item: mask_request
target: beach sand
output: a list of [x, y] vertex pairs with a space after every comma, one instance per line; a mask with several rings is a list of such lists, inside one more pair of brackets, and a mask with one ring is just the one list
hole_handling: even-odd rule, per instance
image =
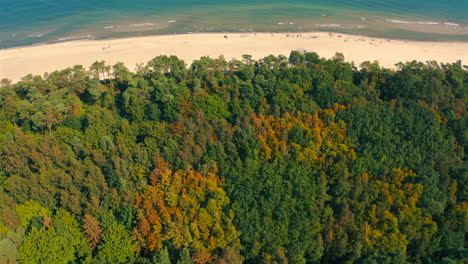
[[374, 38], [335, 33], [310, 33], [231, 33], [227, 34], [209, 33], [174, 35], [167, 35], [107, 40], [83, 40], [36, 46], [22, 47], [0, 50], [0, 79], [7, 78], [15, 82], [28, 74], [40, 75], [44, 73], [63, 69], [77, 65], [82, 65], [87, 68], [95, 61], [102, 60], [111, 65], [121, 61], [131, 70], [135, 71], [136, 64], [145, 63], [159, 55], [175, 55], [182, 59], [188, 64], [202, 56], [216, 58], [222, 55], [228, 60], [235, 58], [240, 59], [243, 54], [251, 54], [255, 60], [270, 55], [284, 55], [288, 56], [291, 50], [304, 50], [316, 52], [322, 57], [331, 58], [338, 52], [343, 53], [346, 61], [353, 62], [358, 66], [364, 61], [377, 61], [383, 66], [389, 68], [395, 68], [395, 64], [401, 61], [405, 62], [414, 60], [421, 61], [455, 62], [460, 59], [464, 64], [468, 64], [468, 43], [462, 42], [423, 42]]

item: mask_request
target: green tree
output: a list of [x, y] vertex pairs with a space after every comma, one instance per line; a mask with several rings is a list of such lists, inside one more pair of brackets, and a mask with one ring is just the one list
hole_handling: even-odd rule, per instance
[[153, 258], [153, 263], [156, 264], [171, 264], [169, 253], [167, 247], [163, 247], [158, 253], [157, 252]]
[[190, 252], [188, 248], [183, 248], [180, 252], [179, 257], [177, 263], [178, 264], [193, 264], [190, 254]]
[[105, 77], [106, 72], [108, 78], [110, 74], [111, 66], [106, 65], [105, 62], [106, 61], [95, 61], [90, 67], [90, 71], [93, 72], [95, 78], [100, 79], [104, 79]]
[[37, 216], [50, 216], [52, 212], [48, 209], [40, 205], [40, 204], [33, 200], [29, 200], [23, 204], [17, 205], [16, 208], [16, 212], [18, 215], [22, 226], [26, 228], [28, 227], [32, 219]]
[[48, 227], [50, 228], [43, 227], [39, 229], [33, 227], [30, 232], [26, 235], [20, 248], [20, 257], [21, 263], [29, 264], [56, 264], [73, 262], [75, 260], [74, 249], [66, 239], [57, 233], [54, 227]]
[[18, 258], [19, 260], [19, 252], [15, 244], [9, 239], [5, 238], [5, 239], [0, 240], [0, 262], [3, 263], [15, 263]]
[[123, 226], [119, 224], [114, 223], [109, 225], [103, 233], [101, 244], [99, 244], [96, 258], [98, 262], [103, 263], [128, 263], [132, 261], [134, 257], [134, 246], [131, 240], [130, 241], [130, 236], [127, 230], [125, 230]]
[[68, 212], [60, 208], [55, 214], [52, 220], [52, 225], [56, 231], [63, 239], [67, 243], [67, 247], [71, 247], [75, 249], [75, 255], [77, 261], [83, 261], [89, 258], [91, 254], [90, 248], [88, 246], [84, 235], [78, 223], [74, 217]]

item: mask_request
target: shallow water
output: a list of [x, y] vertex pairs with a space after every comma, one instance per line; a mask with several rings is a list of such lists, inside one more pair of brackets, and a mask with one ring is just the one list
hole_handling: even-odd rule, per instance
[[111, 1], [97, 0], [0, 0], [0, 48], [79, 39], [107, 38], [146, 35], [203, 32], [219, 32], [278, 31], [291, 32], [314, 31], [334, 31], [383, 37], [428, 40], [468, 41], [468, 0], [423, 1], [419, 0], [347, 0], [322, 1], [312, 0], [307, 1], [247, 0], [228, 1], [200, 0], [115, 0]]

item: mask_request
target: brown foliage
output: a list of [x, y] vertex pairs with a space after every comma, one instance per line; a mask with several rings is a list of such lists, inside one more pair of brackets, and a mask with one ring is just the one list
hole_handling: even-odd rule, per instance
[[201, 249], [202, 250], [197, 250], [192, 258], [192, 260], [194, 263], [201, 264], [207, 263], [216, 258], [216, 256], [211, 255], [208, 251]]
[[228, 248], [223, 249], [222, 253], [222, 257], [215, 263], [219, 264], [243, 264], [245, 259], [241, 254], [239, 250], [235, 248], [231, 247], [226, 247]]
[[43, 226], [47, 228], [49, 227], [52, 221], [51, 217], [47, 215], [44, 215], [43, 218]]
[[88, 246], [92, 249], [90, 250], [94, 250], [96, 246], [100, 241], [102, 230], [100, 226], [99, 225], [99, 221], [92, 216], [87, 214], [84, 218], [82, 227], [84, 228], [85, 237], [86, 237], [88, 244]]

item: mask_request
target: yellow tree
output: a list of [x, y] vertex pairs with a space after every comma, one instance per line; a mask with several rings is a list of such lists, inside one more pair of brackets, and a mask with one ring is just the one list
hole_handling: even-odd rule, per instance
[[418, 205], [423, 192], [423, 186], [418, 183], [412, 183], [412, 179], [416, 176], [414, 172], [410, 170], [394, 169], [384, 179], [375, 181], [373, 188], [376, 196], [376, 200], [369, 210], [369, 216], [364, 228], [364, 233], [366, 244], [366, 250], [372, 251], [376, 249], [385, 252], [393, 252], [401, 249], [404, 253], [410, 241], [420, 239], [421, 234], [426, 234], [431, 237], [437, 230], [436, 223], [429, 217], [423, 215], [423, 211]]

